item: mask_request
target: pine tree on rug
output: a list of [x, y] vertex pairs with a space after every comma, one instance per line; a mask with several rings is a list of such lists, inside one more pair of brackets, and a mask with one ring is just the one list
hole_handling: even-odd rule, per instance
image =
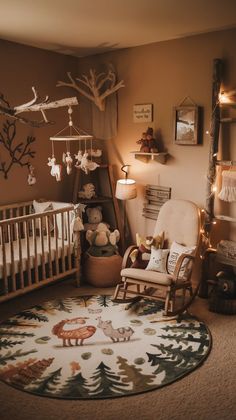
[[45, 359], [39, 360], [34, 363], [19, 370], [17, 374], [12, 378], [11, 383], [12, 384], [22, 388], [30, 384], [36, 380], [41, 377], [45, 370], [50, 366], [54, 359], [55, 358], [48, 358], [50, 359]]
[[109, 307], [109, 305], [111, 301], [111, 297], [109, 296], [103, 295], [99, 295], [101, 296], [97, 296], [97, 300], [100, 306], [105, 307]]
[[21, 312], [16, 315], [17, 318], [21, 318], [29, 320], [36, 320], [40, 322], [48, 322], [48, 318], [46, 316], [39, 313], [36, 313], [30, 310], [26, 310]]
[[87, 307], [93, 304], [96, 297], [95, 296], [87, 295], [89, 296], [73, 297], [71, 298], [76, 304], [82, 307]]
[[38, 326], [37, 324], [28, 322], [22, 321], [15, 319], [10, 319], [6, 321], [5, 321], [0, 324], [1, 326], [1, 328], [6, 328], [8, 329], [18, 327], [24, 327], [37, 328]]
[[22, 344], [25, 342], [23, 341], [15, 341], [4, 339], [0, 339], [0, 349], [4, 349], [5, 347], [5, 349], [10, 347], [10, 348], [18, 344]]
[[65, 384], [58, 392], [59, 395], [63, 397], [77, 398], [82, 397], [87, 397], [88, 395], [88, 388], [86, 387], [87, 383], [87, 380], [83, 377], [81, 373], [72, 376], [67, 379]]
[[144, 315], [148, 315], [155, 314], [164, 308], [164, 305], [162, 301], [158, 301], [144, 300], [142, 301], [137, 303], [136, 311], [137, 315], [141, 316]]
[[17, 365], [15, 366], [11, 364], [1, 369], [0, 370], [0, 378], [3, 380], [10, 382], [12, 377], [16, 375], [19, 371], [27, 366], [31, 365], [35, 362], [37, 361], [36, 357], [35, 359], [29, 359], [23, 362], [17, 362]]
[[0, 365], [5, 365], [9, 362], [7, 361], [13, 361], [20, 357], [26, 356], [32, 353], [36, 353], [38, 351], [35, 349], [24, 352], [20, 349], [13, 353], [10, 351], [6, 354], [3, 356], [0, 355]]
[[45, 312], [50, 314], [54, 312], [56, 310], [65, 312], [70, 313], [72, 312], [72, 307], [73, 303], [71, 299], [55, 299], [53, 300], [44, 304], [38, 305], [34, 308], [38, 310], [42, 310]]
[[94, 382], [88, 386], [92, 387], [96, 386], [96, 388], [92, 391], [90, 393], [91, 396], [115, 396], [125, 394], [127, 390], [123, 389], [129, 385], [120, 380], [120, 376], [116, 375], [111, 369], [112, 368], [106, 366], [102, 361], [98, 366], [94, 374], [91, 378]]
[[6, 336], [13, 337], [23, 337], [21, 338], [29, 337], [33, 337], [36, 335], [32, 333], [23, 332], [19, 331], [9, 331], [4, 329], [0, 329], [0, 335], [1, 337], [5, 336], [6, 338]]
[[143, 374], [141, 373], [142, 369], [141, 368], [137, 368], [135, 365], [131, 365], [127, 363], [127, 359], [124, 358], [120, 356], [118, 356], [117, 361], [118, 364], [120, 369], [119, 373], [122, 377], [123, 375], [122, 382], [127, 383], [131, 383], [132, 385], [132, 391], [134, 392], [138, 392], [146, 388], [152, 388], [153, 383], [153, 379], [157, 378], [156, 377], [155, 375]]
[[[160, 336], [161, 338], [175, 341], [178, 343], [182, 342], [183, 344], [187, 344], [188, 342], [192, 342], [199, 343], [198, 353], [203, 353], [204, 348], [210, 344], [209, 337], [203, 324], [196, 325], [192, 323], [188, 325], [183, 324], [177, 325], [170, 326], [169, 324], [161, 329], [167, 332], [170, 331], [170, 334]], [[194, 337], [194, 334], [201, 335], [197, 337]]]
[[188, 346], [185, 350], [183, 346], [173, 347], [173, 343], [165, 347], [164, 344], [156, 345], [152, 344], [152, 346], [158, 349], [160, 353], [156, 354], [146, 353], [148, 357], [148, 362], [153, 366], [158, 366], [156, 370], [152, 373], [157, 374], [165, 372], [165, 376], [163, 380], [162, 379], [162, 384], [173, 380], [183, 375], [187, 371], [192, 369], [197, 363], [202, 358], [201, 351], [197, 350], [193, 350], [192, 346]]
[[61, 373], [62, 368], [60, 368], [39, 379], [35, 382], [34, 383], [28, 390], [33, 392], [35, 393], [47, 395], [52, 393], [56, 394], [59, 383], [60, 383]]

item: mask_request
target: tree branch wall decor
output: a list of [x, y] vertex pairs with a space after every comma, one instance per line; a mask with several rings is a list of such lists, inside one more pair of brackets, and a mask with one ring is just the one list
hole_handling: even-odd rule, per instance
[[26, 166], [29, 167], [30, 163], [29, 159], [35, 157], [36, 152], [31, 149], [31, 144], [35, 141], [35, 137], [28, 136], [24, 142], [15, 142], [16, 132], [16, 121], [11, 122], [7, 119], [3, 124], [2, 132], [1, 130], [0, 135], [0, 143], [7, 152], [9, 156], [8, 160], [4, 160], [0, 156], [0, 170], [3, 174], [5, 179], [8, 179], [8, 174], [13, 165], [19, 165], [22, 167]]
[[[53, 109], [67, 106], [78, 105], [78, 101], [76, 97], [66, 98], [59, 100], [51, 102], [50, 101], [48, 96], [45, 97], [45, 99], [41, 100], [35, 88], [32, 86], [33, 95], [34, 95], [33, 99], [26, 103], [13, 107], [12, 108], [4, 98], [3, 94], [0, 94], [0, 114], [7, 116], [19, 121], [19, 122], [24, 123], [30, 125], [34, 127], [38, 127], [42, 126], [46, 124], [51, 124], [55, 123], [47, 119], [45, 111], [49, 109]], [[40, 111], [44, 119], [40, 121], [31, 120], [18, 115], [25, 112], [34, 112], [36, 111]]]
[[[68, 82], [58, 81], [56, 86], [59, 87], [63, 86], [70, 87], [76, 90], [85, 97], [93, 102], [97, 106], [100, 111], [105, 111], [105, 101], [106, 97], [112, 94], [122, 87], [125, 87], [123, 79], [122, 81], [116, 83], [116, 76], [114, 71], [110, 68], [107, 73], [101, 72], [103, 73], [96, 74], [96, 72], [93, 68], [89, 70], [89, 75], [82, 75], [82, 78], [73, 78], [70, 72], [66, 72], [69, 80]], [[86, 90], [78, 84], [85, 86]]]

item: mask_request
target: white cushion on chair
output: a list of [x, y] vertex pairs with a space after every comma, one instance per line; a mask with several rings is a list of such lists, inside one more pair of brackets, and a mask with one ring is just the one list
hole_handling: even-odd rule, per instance
[[121, 276], [123, 277], [146, 282], [154, 283], [167, 286], [171, 284], [172, 282], [172, 276], [169, 274], [161, 273], [154, 271], [132, 268], [125, 268], [121, 270]]

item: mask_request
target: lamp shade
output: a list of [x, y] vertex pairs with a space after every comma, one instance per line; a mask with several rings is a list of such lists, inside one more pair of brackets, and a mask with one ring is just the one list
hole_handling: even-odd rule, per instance
[[137, 195], [136, 183], [134, 180], [130, 179], [120, 179], [119, 181], [118, 179], [116, 186], [116, 190], [115, 194], [116, 198], [120, 199], [121, 200], [127, 200], [135, 198]]

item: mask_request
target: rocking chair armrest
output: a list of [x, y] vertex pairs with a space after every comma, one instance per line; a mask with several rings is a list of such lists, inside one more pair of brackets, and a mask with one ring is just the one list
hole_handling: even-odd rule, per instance
[[125, 252], [123, 258], [122, 265], [122, 269], [129, 267], [131, 264], [129, 263], [130, 257], [131, 252], [136, 249], [138, 249], [138, 246], [134, 245], [132, 245], [128, 247]]
[[[181, 269], [182, 264], [185, 258], [186, 259], [193, 260], [195, 259], [195, 255], [184, 253], [179, 256], [179, 257], [176, 264], [173, 275], [173, 280], [176, 284], [178, 282], [179, 278], [179, 273]], [[186, 280], [188, 280], [187, 278]]]

